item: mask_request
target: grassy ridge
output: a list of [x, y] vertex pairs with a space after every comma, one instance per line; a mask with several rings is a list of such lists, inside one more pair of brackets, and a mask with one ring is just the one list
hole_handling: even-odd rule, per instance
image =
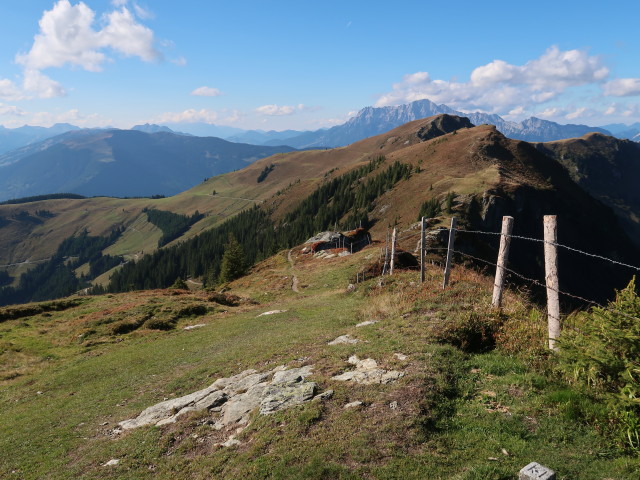
[[[399, 274], [379, 289], [375, 279], [360, 285], [354, 293], [345, 293], [346, 282], [377, 250], [372, 246], [348, 258], [313, 260], [294, 251], [294, 267], [287, 262], [286, 251], [261, 263], [251, 275], [232, 283], [232, 292], [261, 303], [226, 307], [209, 301], [207, 292], [174, 294], [169, 291], [138, 292], [91, 298], [80, 306], [47, 316], [37, 315], [0, 324], [1, 370], [18, 374], [4, 379], [0, 399], [0, 476], [8, 478], [15, 469], [22, 478], [75, 478], [162, 479], [178, 478], [410, 479], [414, 478], [511, 479], [521, 467], [534, 459], [557, 470], [560, 479], [632, 479], [640, 467], [639, 459], [627, 456], [581, 416], [582, 395], [546, 372], [547, 356], [540, 346], [517, 356], [508, 353], [526, 333], [541, 346], [544, 341], [542, 315], [515, 294], [507, 293], [505, 316], [495, 317], [489, 308], [491, 280], [459, 267], [453, 270], [451, 289], [439, 289], [440, 270], [430, 268], [426, 285], [415, 284], [415, 273]], [[239, 437], [242, 445], [225, 450], [213, 446], [215, 432], [206, 423], [206, 414], [193, 414], [173, 426], [142, 428], [113, 438], [108, 433], [116, 423], [167, 397], [183, 395], [210, 384], [216, 377], [232, 375], [250, 367], [263, 372], [279, 364], [315, 366], [312, 380], [336, 393], [330, 401], [312, 403], [256, 419]], [[175, 330], [157, 331], [143, 328], [124, 335], [109, 335], [104, 322], [148, 306], [177, 309], [182, 304], [207, 304], [210, 313], [179, 319]], [[403, 370], [406, 374], [399, 382], [387, 385], [351, 385], [333, 381], [329, 378], [348, 369], [347, 357], [375, 358], [383, 368]], [[473, 315], [487, 324], [500, 323], [498, 350], [481, 340], [461, 348], [452, 346], [457, 330], [444, 327], [467, 321]], [[326, 346], [326, 342], [346, 332], [362, 341], [355, 345]], [[297, 274], [302, 294], [291, 292], [291, 274]], [[346, 410], [342, 406], [357, 399], [365, 404], [361, 409]], [[287, 312], [260, 318], [258, 313], [277, 308]], [[183, 331], [181, 326], [205, 322], [201, 329]], [[102, 467], [112, 457], [122, 460], [117, 467]], [[354, 327], [366, 318], [379, 321], [367, 327]], [[394, 353], [408, 355], [401, 361]]]

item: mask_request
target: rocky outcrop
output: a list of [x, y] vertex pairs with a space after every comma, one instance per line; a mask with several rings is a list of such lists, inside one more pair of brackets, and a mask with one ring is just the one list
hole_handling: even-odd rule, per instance
[[370, 358], [361, 360], [355, 355], [348, 359], [348, 363], [356, 366], [355, 370], [348, 371], [340, 375], [332, 377], [332, 380], [341, 381], [351, 381], [362, 384], [387, 384], [395, 381], [404, 376], [404, 373], [399, 371], [389, 371], [379, 368], [375, 360]]
[[248, 424], [251, 412], [259, 408], [260, 414], [266, 415], [314, 399], [314, 397], [326, 398], [330, 395], [316, 395], [318, 388], [316, 383], [307, 381], [306, 377], [312, 374], [312, 366], [288, 369], [281, 366], [266, 373], [260, 373], [255, 370], [246, 370], [235, 376], [218, 379], [208, 387], [185, 396], [161, 402], [144, 410], [136, 417], [119, 423], [120, 430], [127, 430], [149, 425], [160, 426], [176, 422], [180, 416], [193, 411], [209, 410], [214, 416], [213, 427], [219, 430], [234, 424]]

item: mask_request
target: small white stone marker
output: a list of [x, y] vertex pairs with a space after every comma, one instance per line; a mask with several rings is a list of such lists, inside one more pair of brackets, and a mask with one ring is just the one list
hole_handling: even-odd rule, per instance
[[363, 402], [359, 401], [355, 401], [344, 405], [345, 410], [346, 409], [355, 408], [359, 407], [363, 405]]
[[394, 355], [398, 360], [403, 361], [407, 360], [407, 356], [401, 353], [394, 353]]
[[556, 480], [556, 472], [536, 462], [532, 462], [520, 470], [519, 475], [519, 480]]
[[110, 460], [104, 464], [105, 468], [107, 466], [114, 466], [119, 464], [120, 462], [120, 460], [118, 459], [112, 459]]

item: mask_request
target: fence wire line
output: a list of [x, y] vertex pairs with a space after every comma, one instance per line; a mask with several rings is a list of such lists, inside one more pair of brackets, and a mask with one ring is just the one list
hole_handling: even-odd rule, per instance
[[[507, 267], [501, 267], [506, 271], [521, 279], [536, 285], [540, 287], [554, 291], [558, 293], [586, 303], [592, 306], [598, 307], [601, 309], [621, 314], [622, 315], [635, 320], [640, 320], [640, 318], [634, 316], [615, 308], [605, 306], [595, 301], [548, 286], [537, 280], [529, 278]], [[498, 265], [494, 263], [454, 249], [453, 252], [473, 259], [498, 268]]]
[[[632, 269], [640, 272], [640, 267], [639, 267], [621, 262], [599, 255], [587, 252], [555, 242], [548, 242], [543, 239], [540, 239], [515, 235], [509, 235], [510, 238], [520, 239], [542, 243], [547, 243], [559, 247], [594, 258], [597, 258], [605, 261]], [[469, 230], [456, 228], [455, 230], [459, 232], [483, 234], [487, 235], [502, 236], [502, 233], [481, 231], [477, 230]]]

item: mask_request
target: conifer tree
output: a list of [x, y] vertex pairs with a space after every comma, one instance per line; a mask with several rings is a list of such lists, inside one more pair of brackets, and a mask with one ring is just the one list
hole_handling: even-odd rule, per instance
[[219, 283], [225, 283], [240, 277], [245, 273], [246, 267], [244, 250], [231, 232], [228, 237], [228, 241], [224, 246], [224, 252], [220, 266]]

